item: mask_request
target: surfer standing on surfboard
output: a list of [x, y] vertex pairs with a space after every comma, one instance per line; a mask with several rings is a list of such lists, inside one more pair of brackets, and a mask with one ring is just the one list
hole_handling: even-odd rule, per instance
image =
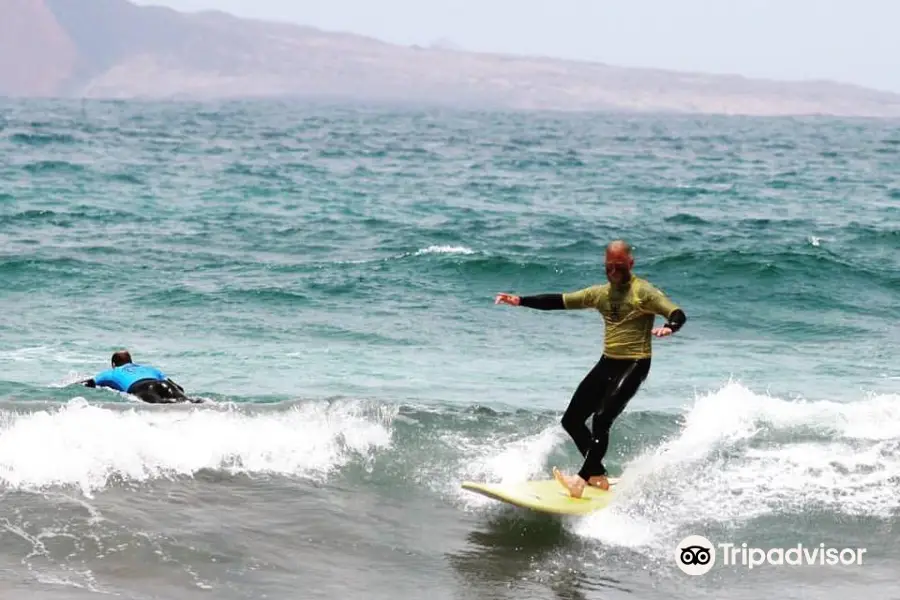
[[[632, 273], [634, 262], [631, 246], [622, 240], [616, 240], [607, 245], [605, 256], [605, 266], [608, 283], [595, 285], [574, 292], [519, 296], [503, 293], [496, 295], [495, 304], [506, 304], [542, 310], [594, 309], [600, 312], [605, 322], [604, 350], [598, 362], [579, 384], [560, 423], [572, 438], [585, 460], [577, 475], [564, 475], [554, 468], [554, 477], [576, 498], [582, 496], [586, 484], [609, 490], [609, 484], [603, 460], [607, 452], [611, 425], [638, 390], [649, 373], [652, 353], [651, 336], [666, 337], [679, 330], [686, 321], [686, 314], [654, 285]], [[665, 325], [657, 328], [653, 327], [656, 314], [666, 319]], [[592, 416], [592, 429], [587, 429], [586, 420]]]

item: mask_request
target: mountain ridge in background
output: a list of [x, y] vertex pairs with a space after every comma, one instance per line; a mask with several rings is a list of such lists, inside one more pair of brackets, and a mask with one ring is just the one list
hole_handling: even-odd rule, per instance
[[574, 111], [634, 111], [766, 115], [900, 116], [900, 95], [831, 81], [787, 82], [640, 68], [627, 68], [573, 60], [467, 52], [440, 43], [428, 48], [395, 45], [358, 34], [328, 32], [306, 26], [245, 19], [214, 11], [186, 13], [163, 7], [134, 5], [126, 0], [6, 0], [8, 8], [0, 25], [0, 95], [15, 97], [61, 97], [123, 99], [163, 99], [302, 98], [370, 102], [394, 102], [486, 108]]

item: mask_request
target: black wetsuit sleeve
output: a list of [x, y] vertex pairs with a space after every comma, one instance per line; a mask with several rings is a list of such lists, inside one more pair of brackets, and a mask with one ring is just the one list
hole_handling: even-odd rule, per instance
[[684, 312], [680, 309], [676, 309], [670, 316], [665, 325], [667, 327], [673, 331], [673, 333], [678, 331], [686, 322], [687, 318]]
[[80, 383], [86, 387], [93, 388], [97, 387], [96, 386], [96, 383], [94, 379], [93, 378], [85, 380]]
[[541, 310], [563, 310], [566, 308], [563, 300], [563, 295], [560, 293], [554, 293], [550, 294], [545, 294], [520, 297], [520, 306]]

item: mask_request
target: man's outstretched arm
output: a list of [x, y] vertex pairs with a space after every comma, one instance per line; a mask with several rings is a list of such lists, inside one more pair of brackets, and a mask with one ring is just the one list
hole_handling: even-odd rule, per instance
[[525, 296], [520, 296], [502, 293], [497, 295], [495, 300], [495, 304], [507, 304], [515, 306], [520, 306], [542, 310], [562, 310], [566, 309], [562, 294], [557, 293], [553, 293]]
[[549, 293], [526, 296], [519, 296], [502, 293], [496, 296], [495, 304], [507, 304], [526, 307], [541, 310], [566, 310], [592, 308], [596, 305], [596, 290], [593, 286], [575, 292], [565, 293]]
[[565, 310], [566, 308], [562, 293], [549, 293], [545, 294], [525, 296], [520, 298], [520, 306], [541, 310]]

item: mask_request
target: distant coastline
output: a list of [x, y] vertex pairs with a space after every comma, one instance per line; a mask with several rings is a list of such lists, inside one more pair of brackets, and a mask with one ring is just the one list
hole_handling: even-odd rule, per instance
[[443, 39], [427, 47], [406, 47], [355, 34], [328, 32], [304, 26], [244, 19], [218, 12], [186, 13], [156, 6], [137, 6], [125, 0], [77, 3], [66, 0], [10, 0], [10, 14], [0, 25], [0, 96], [29, 98], [192, 99], [300, 98], [363, 103], [394, 103], [492, 109], [754, 115], [810, 115], [900, 117], [900, 94], [827, 81], [787, 82], [731, 76], [619, 67], [582, 61], [468, 52]]

